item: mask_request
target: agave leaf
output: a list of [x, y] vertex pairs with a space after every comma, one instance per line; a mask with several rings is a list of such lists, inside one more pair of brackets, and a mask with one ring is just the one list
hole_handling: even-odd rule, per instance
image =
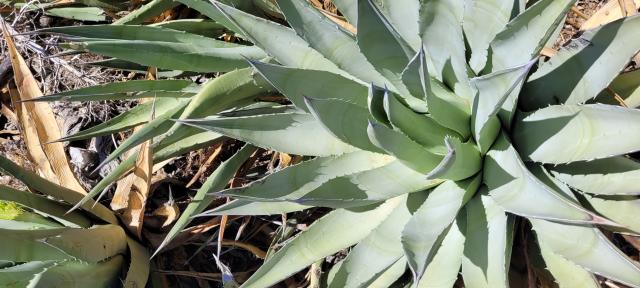
[[[213, 2], [214, 10], [216, 11], [211, 11], [211, 5], [205, 1], [201, 1], [208, 4], [200, 4], [202, 7], [193, 7], [200, 12], [204, 14], [229, 28], [234, 27], [234, 31], [238, 32], [248, 38], [251, 42], [267, 51], [280, 63], [285, 66], [306, 69], [323, 70], [349, 77], [349, 75], [338, 68], [335, 64], [323, 57], [320, 53], [309, 47], [307, 42], [296, 34], [294, 30], [276, 23], [251, 15], [218, 2]], [[183, 3], [189, 5], [200, 0], [179, 0]]]
[[303, 196], [333, 179], [385, 166], [394, 161], [393, 157], [385, 155], [363, 151], [356, 151], [337, 156], [327, 157], [320, 157], [291, 166], [276, 172], [260, 180], [255, 181], [248, 185], [243, 187], [230, 189], [222, 191], [221, 194], [228, 196], [236, 196], [245, 199], [268, 200], [283, 197], [298, 197]]
[[[391, 199], [376, 207], [363, 207], [349, 210], [345, 209], [335, 210], [316, 221], [305, 231], [301, 233], [270, 257], [241, 287], [246, 288], [257, 288], [268, 287], [282, 280], [292, 274], [310, 265], [316, 261], [354, 244], [364, 239], [377, 227], [400, 205], [405, 203], [406, 196]], [[315, 245], [307, 245], [312, 241]]]
[[[150, 67], [143, 65], [115, 58], [107, 58], [109, 59], [95, 61], [85, 62], [84, 65], [110, 68], [139, 73], [144, 74]], [[195, 75], [198, 73], [192, 72], [186, 72], [177, 70], [173, 70], [159, 69], [157, 75], [158, 78], [166, 78], [181, 77]]]
[[[105, 84], [72, 90], [59, 93], [42, 96], [37, 98], [30, 99], [27, 101], [92, 101], [111, 100], [132, 99], [135, 93], [146, 92], [159, 92], [160, 96], [164, 95], [160, 92], [183, 92], [186, 96], [192, 94], [190, 90], [195, 88], [190, 87], [193, 83], [188, 80], [132, 80]], [[116, 99], [116, 95], [123, 95]], [[139, 96], [141, 98], [150, 96]]]
[[77, 26], [55, 27], [40, 29], [37, 33], [53, 33], [79, 37], [85, 40], [139, 40], [155, 42], [161, 42], [180, 43], [192, 45], [205, 49], [210, 48], [222, 48], [241, 47], [242, 45], [236, 44], [202, 36], [166, 28], [154, 26], [142, 25], [104, 25], [89, 25]]
[[597, 102], [615, 105], [621, 104], [615, 99], [615, 95], [617, 95], [624, 100], [624, 104], [629, 107], [636, 108], [640, 105], [640, 70], [634, 70], [634, 71], [623, 73], [616, 77], [611, 83], [607, 89], [600, 93], [596, 99]]
[[0, 185], [0, 200], [11, 201], [32, 209], [66, 224], [74, 224], [80, 227], [87, 228], [91, 225], [91, 221], [83, 215], [77, 212], [66, 213], [70, 206], [54, 201], [43, 196], [28, 192], [14, 189], [4, 185]]
[[[137, 106], [107, 121], [69, 136], [64, 137], [56, 141], [73, 141], [87, 139], [100, 136], [112, 134], [143, 124], [148, 123], [151, 113], [151, 109], [154, 109], [156, 115], [160, 115], [166, 119], [174, 115], [185, 107], [191, 99], [185, 98], [157, 98], [156, 101], [148, 101]], [[170, 116], [162, 116], [168, 114]]]
[[583, 194], [584, 198], [589, 204], [594, 211], [620, 224], [634, 233], [640, 235], [640, 220], [636, 215], [640, 208], [640, 198], [627, 196], [628, 197], [610, 198], [599, 197]]
[[[360, 83], [330, 72], [314, 70], [291, 68], [258, 62], [251, 62], [252, 66], [273, 86], [284, 95], [298, 108], [305, 111], [309, 111], [304, 101], [304, 96], [316, 99], [324, 99], [333, 98], [342, 100], [359, 106], [366, 107], [366, 103], [367, 87]], [[308, 79], [314, 79], [314, 81], [308, 81]]]
[[309, 114], [294, 113], [266, 114], [253, 116], [214, 118], [206, 118], [198, 120], [180, 120], [180, 123], [191, 125], [203, 129], [214, 131], [252, 144], [261, 147], [291, 154], [321, 156], [337, 155], [357, 150], [355, 148], [342, 142], [326, 131], [318, 121]]
[[250, 199], [254, 201], [288, 201], [300, 204], [335, 208], [352, 207], [367, 205], [405, 194], [424, 190], [440, 184], [443, 180], [429, 180], [421, 174], [396, 161], [373, 169], [333, 178], [316, 187], [309, 189], [305, 187], [292, 191], [279, 189], [276, 195], [246, 195], [230, 190], [224, 191], [224, 195], [231, 196], [241, 199]]
[[169, 10], [175, 7], [180, 4], [170, 0], [152, 0], [147, 3], [141, 7], [135, 10], [123, 17], [115, 21], [114, 20], [114, 24], [141, 24], [148, 19], [159, 15], [165, 11]]
[[277, 215], [304, 210], [305, 209], [313, 207], [290, 202], [256, 202], [249, 200], [242, 200], [235, 200], [195, 216], [203, 216], [205, 217], [210, 216], [231, 215], [248, 216], [271, 215]]
[[[373, 83], [379, 86], [384, 85], [385, 80], [367, 60], [361, 51], [356, 41], [355, 37], [343, 29], [336, 23], [332, 21], [306, 1], [288, 0], [278, 0], [277, 3], [282, 10], [288, 22], [297, 33], [298, 35], [306, 40], [309, 46], [316, 50], [339, 67], [354, 76], [368, 83]], [[317, 83], [329, 83], [319, 81]]]
[[390, 121], [385, 110], [384, 102], [384, 98], [390, 93], [387, 89], [383, 89], [375, 86], [373, 84], [369, 86], [367, 101], [367, 107], [371, 115], [375, 120], [384, 125], [388, 127], [392, 127]]
[[443, 126], [458, 132], [466, 140], [471, 134], [469, 122], [471, 113], [471, 107], [470, 102], [449, 91], [442, 83], [435, 81], [431, 81], [432, 93], [427, 94], [427, 101], [429, 108], [429, 112], [435, 120]]
[[430, 116], [416, 113], [402, 103], [390, 92], [386, 91], [384, 95], [384, 108], [387, 117], [392, 125], [413, 140], [430, 150], [436, 153], [446, 153], [447, 150], [444, 144], [443, 139], [447, 136], [460, 137], [460, 135], [454, 131], [443, 127], [433, 119]]
[[406, 203], [400, 203], [388, 217], [365, 238], [354, 247], [342, 263], [339, 269], [328, 286], [329, 288], [356, 287], [368, 287], [376, 280], [376, 276], [383, 273], [403, 257], [403, 250], [400, 241], [404, 225], [412, 217]]
[[638, 128], [636, 123], [640, 123], [640, 110], [601, 104], [589, 104], [587, 105], [554, 105], [523, 116], [516, 124], [513, 137], [515, 145], [520, 153], [525, 159], [543, 163], [559, 164], [605, 158], [617, 155], [621, 155], [640, 150], [640, 140], [628, 136], [633, 134]]
[[482, 193], [473, 198], [466, 207], [467, 217], [467, 223], [465, 235], [466, 242], [462, 264], [462, 270], [465, 287], [473, 288], [492, 287], [508, 287], [508, 272], [510, 265], [514, 228], [514, 216], [506, 214], [504, 210], [486, 193]]
[[[540, 0], [534, 4], [521, 14], [512, 20], [503, 31], [497, 34], [491, 45], [490, 65], [484, 68], [489, 72], [494, 72], [525, 64], [537, 56], [550, 37], [552, 36], [557, 26], [564, 18], [567, 12], [577, 0]], [[519, 53], [512, 53], [517, 50]]]
[[[402, 37], [397, 33], [388, 20], [370, 0], [362, 0], [358, 2], [357, 42], [360, 49], [367, 59], [375, 68], [379, 72], [388, 80], [393, 89], [401, 94], [408, 94], [406, 88], [402, 82], [402, 72], [409, 62], [415, 53]], [[379, 86], [383, 84], [374, 83]]]
[[0, 285], [7, 287], [29, 287], [30, 282], [39, 276], [47, 270], [57, 264], [56, 261], [31, 261], [26, 263], [20, 264], [6, 268], [0, 269]]
[[468, 80], [464, 38], [462, 28], [462, 22], [464, 10], [464, 1], [436, 0], [427, 0], [422, 2], [420, 10], [419, 28], [423, 44], [429, 55], [434, 68], [430, 70], [432, 76], [446, 83], [449, 87], [453, 87], [456, 94], [468, 99], [473, 97], [472, 89], [469, 85]]
[[422, 47], [422, 41], [419, 35], [418, 23], [419, 19], [420, 4], [419, 1], [411, 0], [372, 0], [379, 5], [378, 6], [381, 11], [389, 21], [400, 36], [416, 51]]
[[633, 37], [640, 27], [640, 15], [624, 18], [592, 30], [586, 31], [580, 38], [573, 41], [557, 53], [552, 59], [541, 65], [524, 86], [521, 106], [528, 110], [544, 107], [550, 104], [560, 103], [571, 104], [581, 104], [596, 96], [613, 81], [620, 71], [624, 69], [632, 56], [638, 52], [640, 45], [640, 39]]
[[149, 98], [156, 98], [160, 99], [165, 98], [188, 98], [193, 96], [196, 92], [170, 91], [142, 91], [140, 92], [118, 93], [91, 94], [66, 96], [50, 95], [43, 96], [28, 101], [75, 101], [79, 102], [94, 101], [106, 101], [127, 100], [131, 100]]
[[446, 232], [443, 240], [431, 262], [427, 267], [423, 277], [417, 284], [417, 288], [429, 288], [452, 287], [458, 278], [459, 273], [464, 250], [465, 238], [461, 230], [464, 231], [465, 223], [463, 217], [459, 217], [450, 227]]
[[472, 119], [472, 124], [474, 132], [474, 137], [482, 153], [487, 151], [500, 131], [501, 126], [496, 116], [510, 94], [521, 84], [536, 60], [534, 60], [515, 68], [508, 69], [472, 79], [471, 84], [477, 91], [474, 97]]
[[129, 288], [145, 287], [146, 284], [149, 277], [150, 265], [150, 261], [149, 252], [144, 247], [131, 237], [127, 237], [127, 242], [129, 250], [130, 259], [129, 268], [126, 277], [124, 281], [124, 287]]
[[[552, 252], [592, 272], [627, 285], [635, 287], [640, 286], [640, 267], [620, 251], [595, 227], [572, 225], [568, 225], [537, 219], [530, 219], [531, 222], [540, 242], [542, 242]], [[580, 238], [580, 242], [575, 240]]]
[[394, 156], [405, 165], [418, 172], [424, 174], [431, 172], [444, 159], [443, 155], [432, 152], [426, 148], [410, 139], [410, 138], [400, 132], [391, 129], [370, 121], [367, 130], [370, 139], [373, 144], [381, 148], [390, 154]]
[[96, 22], [105, 21], [106, 17], [103, 9], [96, 7], [65, 7], [63, 8], [49, 8], [45, 10], [45, 14], [53, 16], [76, 20], [81, 21], [89, 21]]
[[402, 276], [406, 270], [407, 263], [405, 258], [403, 257], [398, 260], [391, 266], [381, 273], [378, 274], [374, 281], [369, 284], [368, 288], [383, 288], [392, 287], [392, 284], [398, 280]]
[[546, 246], [544, 242], [538, 241], [538, 245], [540, 248], [542, 256], [546, 264], [546, 267], [553, 276], [558, 284], [560, 288], [584, 287], [585, 288], [601, 288], [595, 276], [586, 270], [552, 251]]
[[233, 177], [242, 164], [255, 152], [257, 148], [251, 145], [246, 145], [225, 162], [221, 163], [218, 167], [207, 179], [200, 189], [196, 193], [187, 207], [181, 213], [181, 215], [158, 247], [153, 255], [154, 256], [159, 252], [175, 238], [191, 221], [193, 216], [203, 211], [213, 202], [214, 198], [207, 194], [224, 188]]
[[469, 61], [470, 66], [476, 74], [480, 74], [487, 63], [488, 51], [491, 43], [497, 34], [504, 29], [511, 18], [512, 11], [517, 7], [519, 1], [505, 0], [471, 0], [466, 3], [464, 11], [463, 25], [463, 29], [471, 51], [471, 57]]
[[313, 115], [322, 125], [328, 131], [337, 138], [348, 144], [361, 149], [373, 152], [382, 152], [382, 150], [374, 145], [369, 139], [367, 135], [366, 129], [370, 114], [367, 109], [341, 100], [333, 99], [313, 99], [305, 97], [305, 101], [309, 109]]
[[[84, 195], [79, 192], [58, 185], [38, 176], [34, 173], [26, 170], [4, 157], [0, 155], [0, 169], [6, 173], [27, 184], [29, 188], [53, 197], [67, 202], [71, 204], [75, 204], [82, 199]], [[117, 219], [111, 211], [100, 203], [96, 203], [92, 201], [88, 201], [88, 203], [82, 204], [82, 208], [101, 219], [109, 223], [118, 223]]]
[[640, 194], [640, 190], [635, 185], [640, 179], [640, 163], [630, 158], [623, 156], [617, 156], [598, 160], [577, 162], [549, 167], [549, 169], [553, 176], [562, 182], [578, 190], [586, 193], [604, 195], [636, 195]]
[[54, 260], [58, 261], [63, 260], [73, 260], [73, 256], [69, 255], [63, 251], [46, 243], [41, 242], [39, 241], [25, 240], [22, 235], [3, 235], [3, 245], [8, 248], [0, 250], [0, 258], [4, 260], [19, 263], [19, 262], [40, 261], [45, 261]]
[[479, 186], [481, 178], [479, 175], [469, 180], [459, 182], [447, 181], [430, 191], [426, 200], [411, 217], [411, 218], [402, 231], [402, 245], [406, 255], [409, 266], [413, 273], [414, 282], [418, 284], [431, 262], [448, 231], [447, 230], [455, 220], [459, 210], [464, 204], [476, 191]]
[[484, 164], [484, 181], [489, 189], [489, 193], [494, 200], [507, 211], [521, 216], [546, 219], [557, 221], [578, 223], [601, 222], [607, 221], [596, 216], [585, 210], [577, 203], [562, 196], [533, 176], [520, 159], [515, 149], [511, 145], [504, 134], [501, 134], [487, 154]]
[[66, 254], [83, 261], [95, 263], [118, 254], [122, 254], [126, 252], [126, 235], [124, 231], [119, 225], [97, 225], [88, 229], [80, 228], [59, 228], [49, 229], [27, 230], [0, 229], [3, 233], [10, 234], [26, 242], [31, 241], [40, 242], [51, 246]]
[[[431, 88], [431, 80], [428, 69], [427, 57], [423, 46], [416, 55], [415, 55], [404, 69], [402, 73], [402, 81], [409, 91], [415, 98], [427, 100], [430, 98], [429, 94], [432, 93]], [[418, 110], [418, 112], [424, 112], [419, 110]]]
[[241, 68], [247, 67], [246, 58], [257, 60], [268, 57], [260, 48], [253, 46], [219, 47], [211, 47], [205, 48], [185, 43], [178, 43], [140, 40], [94, 40], [68, 43], [61, 46], [81, 51], [85, 51], [116, 58], [144, 65], [167, 69], [201, 72], [226, 72]]
[[464, 143], [457, 138], [449, 137], [444, 139], [448, 151], [441, 162], [440, 164], [426, 176], [432, 179], [438, 178], [454, 180], [461, 180], [469, 177], [480, 171], [482, 164], [482, 157], [475, 144], [471, 141]]
[[358, 0], [333, 0], [332, 2], [339, 10], [345, 17], [348, 21], [349, 23], [353, 24], [357, 24], [358, 22]]
[[159, 27], [176, 30], [212, 38], [216, 38], [222, 35], [228, 29], [220, 24], [214, 21], [205, 19], [178, 19], [176, 20], [172, 20], [151, 24], [148, 26], [155, 27]]
[[35, 277], [31, 283], [32, 287], [67, 287], [71, 288], [92, 287], [108, 287], [118, 282], [118, 276], [124, 263], [124, 256], [118, 255], [105, 261], [97, 263], [89, 263], [78, 261], [68, 261], [62, 262], [55, 266], [50, 268], [39, 277]]

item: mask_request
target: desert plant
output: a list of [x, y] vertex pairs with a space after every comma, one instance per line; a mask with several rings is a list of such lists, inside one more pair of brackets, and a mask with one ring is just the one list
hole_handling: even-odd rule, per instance
[[[640, 48], [640, 39], [633, 36], [640, 27], [640, 17], [630, 17], [587, 31], [547, 61], [538, 60], [541, 49], [553, 39], [574, 0], [540, 0], [526, 6], [524, 1], [492, 0], [333, 0], [350, 24], [334, 21], [302, 0], [276, 0], [290, 28], [223, 4], [199, 0], [179, 0], [256, 45], [230, 44], [166, 30], [163, 40], [126, 38], [147, 26], [110, 26], [53, 28], [47, 31], [82, 37], [67, 47], [168, 69], [199, 71], [229, 71], [251, 65], [213, 80], [178, 109], [169, 109], [166, 117], [151, 121], [125, 145], [124, 151], [147, 139], [165, 133], [163, 145], [179, 147], [168, 152], [184, 151], [185, 137], [198, 134], [180, 123], [210, 130], [208, 141], [223, 134], [264, 148], [313, 158], [248, 185], [211, 194], [238, 198], [206, 215], [258, 215], [287, 213], [314, 207], [335, 208], [270, 256], [242, 287], [267, 287], [327, 256], [353, 246], [347, 257], [328, 272], [328, 287], [388, 287], [410, 268], [414, 287], [452, 287], [461, 269], [466, 287], [507, 287], [515, 220], [525, 219], [532, 224], [545, 264], [561, 287], [599, 287], [593, 273], [640, 288], [640, 266], [619, 251], [599, 229], [630, 234], [640, 234], [640, 224], [634, 214], [640, 205], [634, 185], [640, 164], [626, 155], [640, 149], [640, 139], [634, 136], [639, 126], [640, 111], [630, 107], [638, 93], [623, 94], [621, 104], [603, 91], [614, 81], [639, 86], [638, 73], [619, 75]], [[224, 110], [247, 106], [258, 94], [270, 91], [269, 84], [286, 96], [293, 105], [283, 106], [268, 105], [221, 114]], [[130, 159], [90, 193], [93, 197], [133, 165]], [[168, 118], [180, 118], [179, 124], [170, 124]], [[138, 37], [157, 37], [149, 32]]]
[[[141, 245], [127, 236], [124, 229], [120, 227], [114, 214], [108, 209], [100, 204], [93, 205], [89, 203], [83, 207], [84, 211], [67, 212], [72, 206], [66, 203], [75, 203], [84, 197], [76, 191], [60, 186], [20, 167], [4, 157], [0, 155], [0, 166], [4, 172], [28, 184], [30, 191], [19, 190], [0, 184], [0, 225], [3, 247], [0, 251], [0, 286], [5, 287], [143, 287], [147, 281], [149, 270], [149, 253]], [[120, 275], [123, 270], [128, 270], [126, 278], [120, 281]], [[32, 193], [39, 190], [42, 194]]]

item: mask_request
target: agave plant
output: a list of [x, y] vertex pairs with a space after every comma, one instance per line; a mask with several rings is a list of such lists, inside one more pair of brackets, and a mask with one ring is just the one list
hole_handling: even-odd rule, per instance
[[[76, 191], [60, 186], [23, 169], [0, 155], [0, 167], [7, 173], [28, 184], [31, 191], [23, 191], [0, 184], [0, 225], [3, 247], [0, 251], [0, 286], [5, 287], [144, 287], [148, 277], [149, 269], [148, 263], [149, 255], [146, 249], [126, 235], [125, 230], [119, 226], [115, 215], [103, 205], [90, 203], [83, 207], [86, 211], [67, 212], [72, 206], [66, 203], [75, 203], [84, 197]], [[122, 270], [128, 270], [126, 278], [119, 280]], [[42, 194], [32, 193], [39, 190]]]
[[[224, 187], [227, 172], [219, 172], [197, 193], [196, 201], [224, 195], [238, 199], [205, 215], [266, 215], [287, 213], [315, 207], [335, 208], [272, 254], [242, 287], [268, 287], [327, 256], [352, 246], [347, 257], [332, 268], [327, 277], [327, 287], [388, 287], [409, 269], [415, 287], [452, 287], [461, 270], [466, 287], [507, 287], [515, 222], [525, 220], [533, 226], [540, 252], [548, 269], [561, 287], [598, 287], [594, 273], [634, 287], [640, 287], [640, 266], [617, 249], [600, 229], [629, 234], [640, 234], [638, 190], [634, 188], [640, 165], [626, 154], [640, 150], [640, 140], [632, 134], [639, 128], [640, 112], [635, 109], [640, 73], [622, 73], [632, 56], [640, 50], [640, 39], [634, 36], [640, 28], [640, 16], [630, 17], [590, 30], [564, 47], [548, 61], [539, 60], [540, 49], [553, 42], [574, 0], [515, 1], [503, 0], [333, 0], [349, 23], [339, 23], [302, 0], [276, 0], [290, 28], [216, 1], [180, 0], [255, 46], [229, 43], [163, 27], [139, 26], [104, 26], [53, 28], [46, 31], [80, 37], [66, 46], [158, 68], [203, 72], [236, 70], [211, 81], [193, 95], [186, 86], [175, 87], [167, 98], [185, 95], [183, 104], [171, 106], [118, 148], [111, 159], [145, 140], [162, 134], [157, 160], [206, 144], [224, 135], [275, 151], [308, 156], [308, 160], [277, 172], [245, 187], [210, 192]], [[134, 165], [131, 157], [96, 187], [80, 204], [95, 196]], [[257, 96], [269, 92], [273, 87], [288, 98], [292, 105], [251, 104]], [[87, 100], [86, 94], [71, 92], [66, 95], [52, 95], [48, 100], [70, 97]], [[194, 202], [188, 215], [204, 210], [210, 201]], [[619, 104], [605, 90], [610, 84], [618, 94]], [[97, 134], [124, 128], [106, 125]], [[233, 171], [242, 155], [226, 166]], [[200, 133], [185, 124], [210, 131]], [[174, 230], [188, 224], [186, 218]], [[176, 125], [168, 119], [181, 118]]]

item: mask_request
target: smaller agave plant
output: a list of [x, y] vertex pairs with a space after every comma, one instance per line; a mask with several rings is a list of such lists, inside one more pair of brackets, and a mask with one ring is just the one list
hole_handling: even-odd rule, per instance
[[[84, 197], [79, 192], [60, 186], [18, 166], [4, 157], [0, 155], [0, 166], [7, 173], [28, 184], [30, 191], [22, 191], [0, 184], [0, 230], [3, 246], [0, 250], [0, 287], [144, 287], [149, 273], [148, 252], [140, 244], [128, 237], [112, 212], [103, 205], [89, 203], [83, 206], [85, 210], [68, 212], [72, 206], [66, 203], [75, 203]], [[121, 272], [129, 266], [126, 279], [120, 280]], [[44, 194], [36, 194], [31, 191], [39, 191]]]
[[[545, 264], [561, 287], [599, 287], [593, 273], [640, 288], [640, 266], [617, 249], [599, 229], [631, 234], [640, 233], [637, 215], [640, 202], [636, 185], [640, 164], [625, 155], [640, 149], [640, 138], [634, 136], [640, 127], [640, 110], [613, 104], [608, 95], [599, 96], [640, 49], [640, 17], [629, 17], [584, 33], [546, 62], [538, 60], [541, 48], [554, 39], [573, 0], [540, 0], [525, 8], [519, 1], [383, 0], [333, 1], [357, 32], [351, 33], [303, 0], [277, 0], [278, 5], [291, 28], [248, 14], [218, 2], [200, 10], [261, 48], [280, 65], [251, 61], [254, 70], [292, 102], [291, 106], [258, 109], [251, 115], [180, 121], [276, 151], [315, 157], [241, 188], [225, 190], [215, 194], [239, 199], [208, 214], [280, 214], [316, 207], [335, 208], [273, 254], [242, 287], [268, 287], [322, 258], [352, 246], [347, 257], [332, 268], [328, 275], [327, 287], [389, 287], [409, 268], [413, 287], [452, 287], [461, 269], [465, 287], [507, 287], [515, 220], [526, 219], [532, 224]], [[635, 86], [640, 80], [635, 71]]]

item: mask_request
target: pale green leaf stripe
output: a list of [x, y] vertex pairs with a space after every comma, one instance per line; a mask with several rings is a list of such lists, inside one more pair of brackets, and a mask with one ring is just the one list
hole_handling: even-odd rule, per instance
[[483, 76], [471, 79], [471, 84], [476, 90], [473, 103], [472, 124], [474, 133], [474, 137], [482, 152], [486, 152], [499, 132], [501, 127], [490, 123], [490, 119], [495, 117], [513, 90], [518, 87], [527, 75], [532, 66], [536, 63], [536, 59], [521, 66], [507, 69]]
[[162, 42], [139, 40], [101, 40], [99, 41], [88, 41], [68, 43], [63, 46], [76, 50], [85, 51], [129, 61], [143, 65], [166, 69], [201, 72], [226, 72], [241, 68], [247, 67], [246, 58], [258, 60], [268, 57], [260, 48], [253, 46], [221, 47], [213, 47], [205, 48], [183, 43]]
[[467, 217], [467, 226], [465, 234], [466, 242], [462, 264], [462, 271], [465, 287], [472, 288], [508, 288], [508, 273], [510, 265], [511, 251], [514, 229], [514, 216], [507, 215], [503, 209], [489, 196], [483, 193], [473, 198], [466, 207]]
[[410, 211], [405, 203], [401, 203], [387, 218], [364, 239], [357, 244], [342, 263], [339, 269], [328, 287], [331, 288], [354, 287], [370, 287], [370, 284], [375, 281], [376, 276], [383, 273], [397, 262], [404, 254], [400, 240], [403, 227], [411, 217]]
[[[43, 178], [17, 165], [0, 154], [0, 170], [14, 177], [22, 182], [27, 184], [29, 188], [63, 201], [72, 204], [79, 202], [84, 196], [80, 193], [58, 185]], [[80, 206], [86, 210], [86, 211], [109, 223], [118, 223], [117, 219], [111, 211], [103, 205], [99, 203], [95, 203], [93, 200], [88, 201]]]
[[538, 245], [540, 248], [542, 256], [549, 271], [553, 276], [560, 288], [573, 288], [577, 287], [586, 288], [598, 288], [602, 287], [598, 283], [596, 277], [583, 268], [567, 260], [560, 255], [556, 254], [547, 247], [544, 242], [538, 241]]
[[428, 192], [428, 197], [424, 203], [418, 208], [402, 231], [402, 246], [405, 252], [409, 266], [413, 273], [414, 280], [417, 284], [423, 276], [425, 271], [432, 261], [447, 232], [447, 230], [455, 220], [459, 210], [464, 204], [476, 191], [480, 183], [481, 177], [477, 176], [472, 179], [460, 182], [447, 181]]
[[196, 193], [186, 208], [182, 211], [180, 216], [167, 234], [154, 253], [152, 257], [156, 255], [178, 235], [191, 221], [193, 216], [205, 210], [215, 199], [215, 197], [207, 196], [207, 194], [224, 188], [233, 177], [242, 164], [256, 151], [256, 147], [247, 144], [226, 161], [220, 164], [216, 170], [210, 175], [200, 189]]
[[242, 200], [238, 199], [225, 204], [208, 211], [207, 211], [195, 216], [204, 216], [202, 217], [225, 215], [253, 216], [266, 215], [277, 215], [304, 210], [305, 209], [313, 207], [290, 202], [255, 202], [251, 200]]
[[327, 17], [306, 1], [292, 0], [278, 0], [278, 5], [283, 12], [287, 21], [297, 33], [301, 37], [305, 39], [310, 46], [336, 65], [340, 68], [366, 83], [373, 83], [381, 87], [386, 81], [367, 60], [361, 51], [355, 37]]
[[462, 22], [464, 10], [464, 1], [436, 0], [424, 0], [421, 5], [420, 12], [419, 28], [423, 44], [427, 51], [433, 67], [429, 67], [432, 76], [446, 83], [449, 87], [453, 87], [456, 94], [467, 99], [472, 99], [473, 93], [468, 81], [467, 69], [464, 38], [462, 28]]
[[[375, 208], [368, 207], [348, 210], [344, 209], [335, 210], [316, 221], [305, 231], [301, 233], [270, 257], [241, 287], [246, 288], [261, 288], [271, 286], [302, 269], [310, 265], [316, 261], [359, 242], [370, 234], [372, 230], [379, 226], [397, 207], [405, 202], [406, 196], [391, 199]], [[308, 245], [311, 241], [315, 245]]]
[[[425, 190], [441, 184], [442, 180], [429, 180], [423, 175], [409, 168], [398, 162], [394, 161], [384, 166], [361, 172], [331, 179], [313, 190], [286, 191], [277, 197], [246, 197], [255, 201], [290, 201], [300, 204], [335, 208], [356, 207], [371, 204], [405, 194]], [[242, 193], [233, 193], [234, 198], [245, 199]]]
[[[324, 71], [293, 68], [274, 65], [255, 61], [250, 63], [267, 81], [290, 100], [296, 107], [305, 111], [309, 111], [304, 101], [304, 96], [315, 99], [321, 99], [336, 98], [359, 106], [366, 107], [367, 102], [367, 87], [360, 83], [330, 72]], [[308, 81], [308, 79], [314, 79], [314, 81]]]
[[182, 43], [197, 46], [203, 49], [212, 48], [237, 47], [241, 47], [241, 45], [202, 36], [181, 31], [160, 27], [136, 25], [88, 25], [44, 28], [37, 31], [40, 33], [56, 33], [83, 38], [83, 40], [138, 40], [160, 42]]
[[589, 195], [584, 195], [585, 199], [589, 203], [593, 210], [630, 230], [634, 233], [640, 235], [640, 217], [637, 217], [637, 214], [640, 209], [640, 200], [636, 197], [622, 197], [609, 199], [605, 198], [596, 197]]
[[[264, 19], [253, 16], [218, 2], [213, 2], [215, 12], [208, 11], [210, 4], [201, 5], [204, 9], [195, 9], [223, 24], [228, 23], [232, 26], [224, 25], [230, 28], [233, 27], [256, 45], [267, 51], [280, 63], [286, 66], [307, 69], [323, 70], [343, 75], [349, 77], [347, 73], [341, 70], [333, 63], [325, 58], [319, 53], [308, 46], [308, 43], [298, 36], [293, 29], [281, 25]], [[179, 0], [189, 6], [192, 2], [200, 2], [200, 0]]]
[[621, 155], [640, 150], [640, 138], [634, 136], [640, 127], [640, 110], [616, 106], [600, 104], [589, 104], [587, 105], [555, 105], [544, 108], [525, 116], [516, 123], [513, 136], [514, 143], [521, 155], [527, 159], [542, 163], [559, 164], [605, 158], [617, 155]]
[[483, 171], [484, 181], [489, 189], [489, 193], [495, 201], [507, 211], [525, 217], [540, 218], [565, 222], [582, 223], [597, 222], [606, 220], [592, 214], [573, 201], [569, 200], [540, 181], [525, 167], [517, 152], [509, 142], [505, 134], [501, 134], [485, 158]]
[[186, 106], [186, 104], [191, 100], [187, 98], [159, 98], [155, 100], [155, 106], [153, 101], [148, 101], [137, 106], [117, 116], [97, 125], [69, 136], [64, 137], [56, 141], [74, 141], [112, 134], [143, 124], [148, 123], [152, 115], [151, 111], [152, 107], [155, 108], [155, 115], [164, 115], [167, 113], [173, 114], [177, 108]]
[[447, 288], [452, 287], [458, 278], [462, 260], [465, 242], [465, 238], [461, 230], [463, 230], [466, 224], [460, 218], [454, 222], [448, 230], [444, 239], [438, 249], [435, 256], [426, 270], [421, 280], [417, 285], [418, 288]]
[[[89, 97], [95, 97], [101, 95], [111, 95], [120, 93], [126, 95], [130, 95], [134, 93], [154, 91], [158, 92], [169, 91], [181, 91], [190, 93], [192, 82], [188, 80], [130, 80], [99, 85], [42, 96], [28, 101], [93, 101], [106, 100], [99, 98], [94, 99]], [[198, 89], [194, 87], [193, 90]]]
[[551, 59], [543, 64], [539, 68], [529, 79], [525, 85], [521, 103], [522, 107], [528, 110], [545, 107], [550, 104], [562, 103], [571, 104], [581, 104], [595, 97], [612, 82], [619, 72], [625, 68], [631, 57], [640, 50], [640, 38], [634, 36], [640, 28], [640, 15], [624, 18], [586, 32], [578, 39], [574, 40], [562, 49]]
[[530, 219], [539, 240], [552, 252], [588, 270], [589, 271], [633, 287], [640, 287], [640, 267], [615, 247], [597, 228], [592, 226], [566, 225], [548, 221], [535, 219]]
[[30, 283], [36, 287], [72, 287], [76, 288], [85, 287], [108, 287], [112, 285], [120, 284], [118, 277], [124, 264], [124, 257], [120, 254], [105, 261], [97, 263], [89, 263], [78, 261], [68, 261], [62, 262], [55, 266], [49, 269], [39, 277], [34, 279], [34, 282]]
[[589, 161], [574, 162], [567, 164], [550, 167], [549, 169], [553, 176], [562, 182], [578, 190], [586, 193], [604, 195], [640, 195], [640, 189], [636, 186], [640, 181], [640, 163], [632, 159], [625, 156], [617, 156], [608, 158]]
[[491, 72], [499, 71], [524, 64], [536, 57], [555, 31], [557, 26], [564, 18], [567, 12], [577, 0], [540, 0], [534, 4], [521, 14], [511, 21], [503, 31], [496, 35], [495, 39], [491, 43], [491, 65], [484, 68]]
[[394, 160], [391, 156], [363, 151], [350, 152], [342, 155], [330, 157], [320, 157], [291, 166], [276, 172], [262, 179], [253, 182], [247, 186], [225, 190], [219, 193], [228, 196], [238, 196], [244, 199], [254, 199], [259, 200], [277, 199], [283, 197], [299, 197], [303, 196], [324, 184], [329, 180], [381, 167], [390, 163]]
[[313, 99], [305, 97], [305, 101], [314, 118], [329, 132], [336, 138], [341, 140], [345, 143], [364, 150], [380, 153], [384, 152], [370, 141], [366, 128], [370, 119], [370, 115], [368, 109], [337, 99]]
[[4, 185], [0, 185], [0, 200], [15, 202], [21, 205], [37, 211], [60, 221], [61, 220], [70, 222], [80, 227], [87, 228], [91, 225], [91, 221], [83, 215], [77, 212], [66, 213], [70, 207], [61, 203], [52, 200], [40, 195], [29, 192], [14, 189]]
[[[358, 3], [357, 43], [360, 49], [366, 58], [375, 68], [379, 72], [387, 79], [393, 90], [402, 94], [408, 94], [408, 91], [402, 82], [402, 72], [413, 56], [415, 52], [395, 30], [386, 18], [374, 4], [369, 0], [360, 0]], [[381, 86], [378, 82], [374, 84]]]
[[346, 144], [327, 132], [323, 126], [311, 114], [291, 113], [280, 113], [240, 117], [206, 118], [198, 120], [180, 120], [180, 123], [191, 125], [199, 128], [217, 132], [233, 138], [248, 142], [256, 146], [289, 154], [319, 156], [341, 155], [358, 149]]
[[503, 30], [511, 18], [511, 14], [517, 4], [517, 1], [509, 0], [472, 0], [467, 2], [464, 10], [463, 29], [471, 50], [471, 59], [468, 61], [470, 66], [476, 74], [480, 74], [487, 63], [488, 51], [490, 44], [498, 33]]

